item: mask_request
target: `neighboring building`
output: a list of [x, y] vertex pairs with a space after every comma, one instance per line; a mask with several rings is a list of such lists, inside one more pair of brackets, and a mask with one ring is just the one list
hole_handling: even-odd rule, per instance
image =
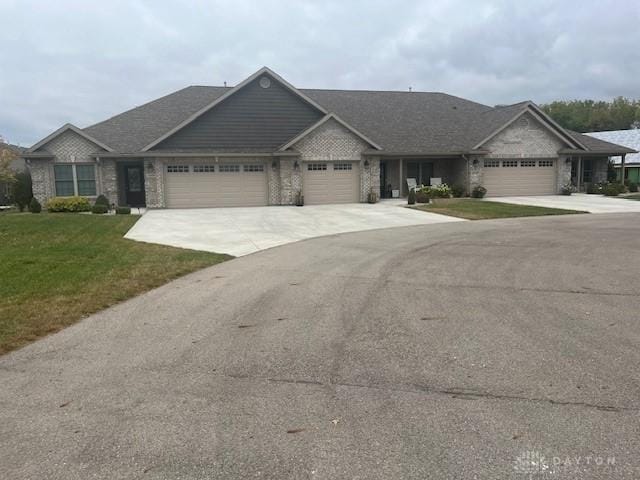
[[[16, 173], [26, 170], [25, 160], [19, 156], [27, 150], [18, 146], [0, 142], [0, 153], [5, 150], [8, 150], [16, 154], [16, 158], [12, 161], [10, 166]], [[12, 185], [9, 183], [0, 181], [0, 206], [7, 206], [10, 202]]]
[[[596, 132], [591, 132], [585, 134], [601, 140], [618, 144], [634, 150], [640, 150], [640, 129], [631, 129], [629, 130], [606, 131]], [[631, 182], [640, 183], [640, 153], [636, 153], [625, 154], [624, 178]], [[621, 172], [622, 156], [612, 156], [611, 158], [617, 171], [617, 177], [619, 181], [621, 177]]]
[[432, 178], [463, 186], [468, 192], [476, 185], [485, 185], [490, 196], [554, 194], [571, 180], [571, 166], [586, 158], [590, 161], [589, 181], [605, 180], [608, 156], [635, 151], [563, 129], [530, 101], [495, 108], [442, 93], [297, 89], [265, 66], [235, 87], [191, 86], [84, 129], [67, 124], [33, 146], [24, 156], [31, 167], [34, 195], [42, 202], [53, 196], [81, 195], [91, 197], [104, 193], [113, 204], [166, 208], [271, 205], [291, 205], [301, 193], [307, 204], [364, 202], [371, 191], [387, 197], [395, 191], [407, 195], [407, 178], [417, 179], [418, 184], [429, 184]]

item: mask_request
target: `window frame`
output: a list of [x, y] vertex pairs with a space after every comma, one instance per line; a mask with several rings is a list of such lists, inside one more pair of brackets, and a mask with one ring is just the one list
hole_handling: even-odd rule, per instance
[[540, 159], [542, 160], [538, 160], [538, 167], [547, 168], [553, 167], [554, 165], [554, 160], [550, 159]]
[[241, 169], [240, 168], [240, 164], [220, 164], [218, 167], [218, 172], [221, 173], [240, 173]]
[[353, 169], [353, 163], [351, 162], [335, 162], [337, 163], [333, 163], [333, 170], [336, 171], [352, 171]]
[[165, 167], [167, 168], [166, 172], [169, 174], [184, 173], [190, 173], [191, 169], [189, 165], [181, 164], [169, 164]]
[[243, 167], [243, 173], [262, 173], [265, 171], [264, 164], [244, 164]]
[[193, 173], [215, 173], [215, 165], [213, 164], [194, 164], [193, 167]]
[[502, 160], [501, 167], [504, 168], [516, 168], [519, 166], [519, 162], [518, 160], [514, 160], [510, 159], [508, 160]]
[[[55, 163], [53, 166], [53, 177], [55, 196], [64, 197], [80, 196], [87, 197], [96, 197], [98, 193], [97, 171], [95, 163]], [[70, 167], [71, 171], [71, 179], [58, 180], [56, 173], [56, 167]], [[77, 167], [92, 167], [93, 173], [93, 179], [85, 178], [78, 179]], [[80, 194], [80, 186], [79, 182], [93, 182], [93, 194]], [[58, 190], [58, 184], [63, 182], [70, 183], [74, 192], [70, 194], [60, 194]]]
[[500, 160], [496, 159], [484, 159], [483, 162], [483, 167], [486, 168], [499, 168], [500, 166]]
[[310, 162], [312, 163], [307, 163], [307, 171], [327, 171], [328, 167], [328, 163], [326, 162]]

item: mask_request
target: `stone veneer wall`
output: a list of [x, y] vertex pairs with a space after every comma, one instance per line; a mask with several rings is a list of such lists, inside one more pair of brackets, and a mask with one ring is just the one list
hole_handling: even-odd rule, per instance
[[54, 184], [51, 160], [31, 159], [29, 165], [29, 170], [31, 175], [33, 194], [36, 199], [44, 206], [47, 200], [55, 195], [54, 190]]
[[560, 192], [563, 186], [571, 183], [571, 160], [566, 157], [562, 156], [557, 159], [556, 172], [557, 172], [556, 179], [556, 193]]
[[97, 170], [97, 174], [99, 178], [99, 182], [98, 193], [101, 193], [106, 196], [110, 204], [119, 205], [116, 163], [115, 159], [101, 159], [99, 163], [99, 167]]
[[144, 160], [145, 199], [147, 208], [164, 208], [166, 205], [165, 201], [164, 188], [165, 180], [164, 176], [165, 168], [165, 163], [162, 159], [156, 158], [149, 158]]

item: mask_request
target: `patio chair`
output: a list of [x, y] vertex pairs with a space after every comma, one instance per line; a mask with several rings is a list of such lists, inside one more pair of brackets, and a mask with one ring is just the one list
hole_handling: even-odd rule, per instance
[[406, 180], [407, 186], [409, 191], [414, 190], [416, 190], [418, 186], [415, 178], [407, 178]]
[[430, 180], [430, 186], [438, 186], [442, 185], [442, 178], [438, 177], [431, 177]]

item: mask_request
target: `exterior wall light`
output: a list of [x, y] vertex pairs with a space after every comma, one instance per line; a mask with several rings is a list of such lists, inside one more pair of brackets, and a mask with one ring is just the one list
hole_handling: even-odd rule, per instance
[[369, 167], [370, 164], [368, 159], [365, 159], [364, 161], [364, 165], [365, 167]]
[[295, 170], [298, 170], [299, 168], [299, 164], [298, 160], [295, 160], [293, 166]]

